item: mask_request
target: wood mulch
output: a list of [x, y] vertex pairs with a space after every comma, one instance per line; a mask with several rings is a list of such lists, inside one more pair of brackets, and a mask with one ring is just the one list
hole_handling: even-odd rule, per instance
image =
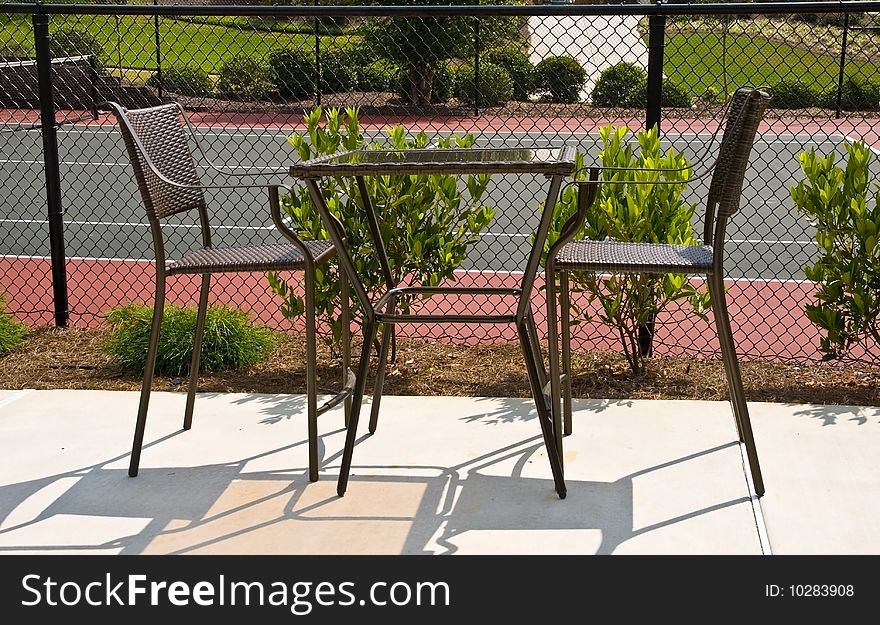
[[[520, 351], [516, 343], [472, 346], [400, 339], [395, 363], [388, 366], [384, 392], [393, 395], [440, 395], [492, 397], [528, 397], [530, 393]], [[141, 375], [120, 369], [100, 348], [106, 329], [71, 328], [66, 329], [44, 328], [32, 331], [18, 350], [0, 360], [0, 388], [140, 390]], [[695, 357], [655, 357], [650, 359], [647, 374], [633, 377], [620, 354], [604, 352], [575, 352], [573, 388], [575, 397], [611, 399], [666, 399], [723, 400], [728, 397], [723, 369], [718, 359]], [[880, 405], [880, 367], [863, 364], [791, 363], [752, 360], [741, 363], [747, 400], [805, 404]], [[273, 354], [264, 362], [240, 371], [202, 372], [199, 389], [212, 392], [301, 393], [305, 391], [304, 348], [301, 337], [285, 336]], [[323, 344], [319, 347], [319, 386], [323, 392], [332, 392], [341, 376], [340, 366]], [[154, 386], [155, 390], [186, 392], [186, 380], [159, 375]]]

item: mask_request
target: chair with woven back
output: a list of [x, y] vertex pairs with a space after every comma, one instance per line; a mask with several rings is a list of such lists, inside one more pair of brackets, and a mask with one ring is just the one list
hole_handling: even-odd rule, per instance
[[[350, 369], [348, 296], [344, 272], [340, 274], [343, 290], [341, 316], [343, 387], [319, 408], [317, 401], [315, 270], [336, 255], [332, 242], [325, 240], [304, 240], [291, 230], [282, 214], [280, 195], [281, 185], [246, 183], [214, 185], [202, 184], [190, 141], [201, 156], [205, 156], [192, 125], [181, 106], [175, 103], [130, 110], [115, 102], [105, 102], [116, 118], [128, 153], [150, 227], [155, 258], [155, 292], [152, 321], [128, 474], [134, 478], [138, 473], [155, 368], [166, 294], [166, 277], [185, 274], [202, 275], [187, 397], [184, 411], [183, 430], [191, 428], [212, 274], [289, 271], [302, 272], [306, 321], [306, 394], [308, 430], [309, 479], [316, 482], [319, 472], [317, 416], [344, 401], [347, 422], [350, 407], [348, 398], [354, 386], [354, 375]], [[279, 242], [240, 246], [213, 246], [206, 189], [266, 188], [272, 220], [281, 236]], [[173, 260], [167, 259], [163, 225], [174, 215], [197, 212], [202, 244]], [[230, 176], [264, 175], [268, 172], [218, 167], [206, 159], [206, 164], [218, 172]]]
[[[711, 174], [706, 207], [703, 241], [697, 245], [575, 239], [603, 184], [639, 184], [639, 182], [615, 180], [612, 170], [600, 181], [601, 167], [590, 167], [588, 179], [578, 181], [577, 209], [563, 227], [559, 239], [549, 248], [546, 264], [548, 333], [550, 370], [549, 391], [557, 443], [561, 456], [562, 436], [572, 432], [572, 383], [569, 273], [586, 272], [598, 274], [654, 274], [681, 273], [706, 277], [731, 402], [740, 442], [744, 444], [754, 489], [758, 498], [765, 493], [730, 322], [724, 287], [724, 245], [727, 222], [739, 210], [745, 173], [758, 127], [771, 96], [760, 89], [745, 87], [734, 92], [728, 107], [718, 154], [713, 164], [691, 180]], [[561, 319], [561, 337], [557, 320], [557, 276]], [[653, 179], [650, 184], [664, 184]], [[561, 366], [559, 349], [561, 338]]]

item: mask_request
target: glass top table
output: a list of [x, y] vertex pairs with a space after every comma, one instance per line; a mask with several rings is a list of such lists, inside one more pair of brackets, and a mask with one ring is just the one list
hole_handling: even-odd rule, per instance
[[[561, 499], [566, 495], [563, 473], [559, 420], [544, 389], [549, 385], [531, 305], [537, 272], [563, 179], [575, 172], [575, 147], [564, 146], [550, 149], [525, 147], [480, 149], [476, 148], [383, 150], [360, 149], [293, 164], [289, 168], [289, 175], [304, 181], [335, 247], [340, 268], [345, 274], [363, 312], [363, 343], [353, 395], [337, 490], [340, 497], [346, 492], [372, 348], [380, 323], [387, 329], [399, 324], [444, 322], [463, 323], [515, 323], [557, 493]], [[546, 197], [519, 285], [514, 287], [439, 286], [398, 286], [394, 280], [375, 210], [364, 178], [377, 175], [426, 175], [506, 174], [543, 175], [548, 179]], [[375, 253], [381, 265], [385, 283], [384, 293], [374, 301], [369, 295], [346, 243], [347, 238], [342, 224], [329, 208], [321, 186], [322, 179], [329, 177], [355, 177]], [[413, 295], [429, 296], [496, 295], [514, 296], [516, 303], [515, 312], [509, 314], [463, 313], [421, 314], [410, 310], [398, 311], [398, 299]], [[391, 333], [383, 330], [376, 378], [374, 384], [369, 432], [375, 433]]]

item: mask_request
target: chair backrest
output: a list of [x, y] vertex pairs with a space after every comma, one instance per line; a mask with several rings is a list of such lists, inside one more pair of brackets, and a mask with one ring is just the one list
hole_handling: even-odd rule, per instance
[[201, 217], [205, 212], [205, 198], [202, 188], [189, 188], [177, 186], [168, 182], [186, 185], [201, 185], [192, 152], [187, 141], [187, 129], [182, 122], [183, 111], [178, 104], [174, 103], [147, 108], [127, 110], [115, 102], [108, 102], [117, 120], [124, 139], [147, 214], [151, 223], [155, 223], [169, 216], [194, 209], [199, 210]]
[[758, 89], [750, 88], [740, 88], [734, 93], [730, 106], [717, 159], [715, 164], [708, 195], [707, 234], [708, 240], [716, 204], [719, 217], [728, 218], [739, 209], [744, 178], [758, 126], [763, 116], [770, 98], [769, 94]]

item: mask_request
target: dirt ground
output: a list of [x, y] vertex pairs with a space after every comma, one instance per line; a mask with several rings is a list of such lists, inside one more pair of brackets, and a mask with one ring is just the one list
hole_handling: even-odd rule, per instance
[[[399, 340], [396, 362], [388, 366], [384, 394], [501, 397], [529, 397], [529, 388], [518, 344], [464, 346], [413, 340]], [[100, 349], [106, 330], [76, 328], [44, 328], [33, 331], [20, 349], [0, 360], [0, 388], [140, 390], [141, 374], [124, 371]], [[723, 400], [727, 398], [726, 379], [719, 359], [696, 357], [655, 357], [650, 359], [646, 375], [632, 376], [624, 359], [615, 352], [591, 352], [574, 353], [573, 393], [575, 397], [613, 399], [674, 399]], [[754, 360], [740, 363], [748, 401], [880, 406], [880, 367], [857, 364], [825, 363], [789, 363]], [[300, 337], [285, 337], [267, 361], [240, 371], [201, 372], [199, 390], [214, 392], [305, 393], [304, 345]], [[322, 392], [332, 392], [341, 377], [341, 366], [324, 345], [319, 346], [319, 386]], [[186, 380], [158, 375], [153, 388], [157, 390], [186, 392]]]

